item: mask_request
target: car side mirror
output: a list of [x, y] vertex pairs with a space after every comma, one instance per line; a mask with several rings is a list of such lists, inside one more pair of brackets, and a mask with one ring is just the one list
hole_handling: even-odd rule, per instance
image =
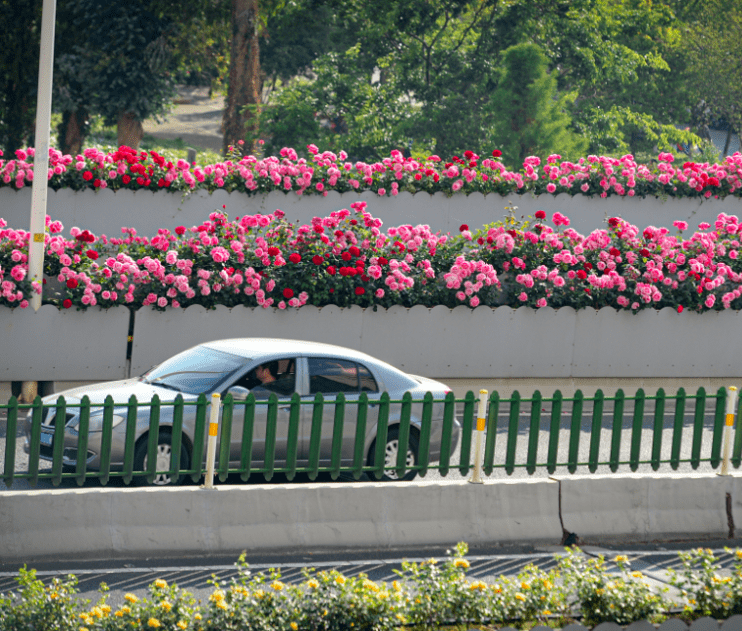
[[232, 395], [234, 401], [242, 401], [246, 400], [248, 396], [250, 391], [246, 388], [242, 386], [233, 386], [229, 388], [227, 393]]

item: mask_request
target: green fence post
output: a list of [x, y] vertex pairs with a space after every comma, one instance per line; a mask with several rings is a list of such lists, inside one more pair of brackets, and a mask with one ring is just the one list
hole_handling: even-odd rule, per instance
[[620, 451], [625, 401], [625, 394], [623, 390], [619, 388], [614, 398], [614, 403], [611, 442], [610, 467], [612, 472], [616, 472], [619, 466], [620, 458]]
[[227, 393], [222, 402], [222, 411], [219, 442], [219, 452], [218, 463], [216, 471], [220, 481], [223, 482], [227, 479], [229, 472], [229, 466], [231, 447], [231, 441], [232, 425], [234, 406], [234, 399], [231, 393]]
[[335, 480], [339, 477], [341, 465], [341, 457], [344, 419], [345, 415], [345, 395], [341, 392], [335, 396], [335, 408], [332, 443], [331, 458], [331, 479]]
[[85, 395], [81, 400], [80, 409], [80, 419], [78, 427], [79, 432], [77, 446], [76, 473], [75, 479], [78, 486], [84, 485], [86, 479], [87, 465], [87, 449], [89, 437], [89, 423], [91, 407], [89, 396]]
[[589, 470], [592, 474], [597, 470], [599, 458], [599, 452], [602, 429], [602, 421], [604, 405], [604, 394], [602, 389], [598, 389], [593, 398], [593, 410], [590, 441], [588, 465]]
[[388, 425], [390, 406], [390, 398], [388, 392], [383, 392], [379, 401], [379, 410], [377, 428], [374, 451], [374, 466], [373, 475], [376, 480], [382, 480], [385, 470], [386, 448], [386, 444], [388, 436]]
[[[64, 396], [59, 396], [54, 409], [55, 420], [54, 431], [52, 442], [52, 453], [53, 457], [52, 464], [52, 484], [58, 487], [62, 480], [64, 441], [66, 414], [66, 402]], [[49, 409], [48, 414], [52, 414], [52, 409]]]
[[536, 471], [536, 465], [538, 446], [538, 442], [540, 430], [540, 421], [542, 406], [542, 396], [539, 390], [535, 390], [532, 397], [530, 422], [526, 469], [530, 476]]
[[505, 470], [508, 475], [512, 475], [514, 468], [517, 443], [517, 439], [519, 423], [520, 407], [521, 398], [519, 393], [516, 389], [513, 393], [510, 399], [510, 409], [507, 441]]
[[110, 394], [104, 399], [103, 418], [101, 433], [101, 453], [99, 473], [98, 478], [101, 484], [105, 486], [109, 480], [110, 476], [111, 445], [112, 439], [114, 400]]
[[287, 439], [287, 455], [286, 468], [288, 469], [286, 476], [289, 481], [293, 480], [296, 474], [298, 445], [299, 439], [299, 428], [301, 412], [301, 398], [299, 394], [295, 392], [291, 398], [289, 416], [289, 425]]
[[676, 394], [676, 401], [672, 440], [671, 455], [671, 459], [670, 463], [673, 470], [677, 470], [679, 466], [681, 445], [682, 445], [682, 437], [684, 425], [685, 406], [686, 400], [686, 394], [684, 388], [680, 387]]
[[317, 478], [319, 471], [320, 454], [321, 444], [321, 434], [323, 418], [324, 399], [322, 394], [318, 392], [315, 396], [313, 403], [312, 416], [312, 422], [310, 436], [310, 441], [308, 463], [308, 473], [309, 479], [313, 481]]
[[577, 390], [574, 395], [570, 428], [569, 448], [568, 457], [568, 472], [575, 473], [577, 467], [579, 450], [579, 444], [584, 396], [581, 390]]
[[453, 392], [448, 392], [445, 398], [443, 424], [442, 429], [441, 452], [439, 467], [440, 474], [444, 477], [448, 474], [450, 466], [451, 446], [453, 426], [456, 402]]
[[487, 416], [487, 431], [485, 445], [484, 467], [483, 468], [485, 475], [490, 476], [494, 468], [494, 460], [497, 432], [499, 408], [499, 392], [493, 391], [490, 395]]
[[721, 461], [721, 450], [725, 423], [726, 401], [726, 388], [721, 387], [717, 390], [714, 420], [714, 425], [710, 463], [713, 468], [717, 468]]
[[133, 464], [135, 445], [135, 437], [138, 414], [138, 403], [135, 395], [131, 395], [127, 404], [127, 414], [125, 436], [124, 467], [123, 468], [123, 481], [126, 485], [130, 484], [133, 478]]
[[146, 479], [148, 484], [152, 485], [157, 471], [157, 456], [159, 437], [160, 407], [161, 405], [159, 396], [155, 394], [151, 397], [150, 408], [150, 415], [147, 450], [147, 456]]
[[740, 415], [742, 410], [742, 406], [738, 406], [735, 421], [735, 429], [733, 451], [731, 460], [732, 464], [735, 468], [738, 468], [742, 462], [742, 431], [741, 424], [742, 426]]
[[691, 455], [691, 465], [693, 469], [697, 469], [700, 465], [700, 461], [706, 402], [706, 395], [705, 388], [699, 387], [696, 394], [696, 403], [694, 413], [694, 424]]
[[276, 393], [271, 393], [268, 400], [266, 433], [265, 452], [265, 466], [264, 477], [266, 481], [270, 481], [273, 476], [275, 468], [275, 453], [277, 426], [277, 420], [278, 402]]
[[425, 393], [422, 408], [422, 412], [418, 453], [419, 476], [423, 477], [427, 474], [429, 463], [431, 429], [434, 401], [432, 393], [428, 391]]
[[34, 487], [38, 484], [39, 469], [40, 439], [43, 405], [40, 396], [36, 396], [32, 404], [32, 423], [29, 447], [29, 482], [30, 486]]
[[254, 395], [250, 393], [247, 398], [244, 405], [244, 415], [243, 432], [241, 442], [240, 473], [241, 480], [244, 482], [248, 481], [251, 473], [254, 426], [256, 403]]
[[559, 438], [561, 426], [561, 419], [563, 396], [560, 390], [556, 390], [551, 399], [552, 406], [549, 433], [549, 438], [547, 456], [547, 470], [551, 475], [555, 472], [557, 465]]
[[660, 467], [663, 429], [664, 421], [664, 415], [666, 396], [663, 388], [659, 388], [656, 395], [653, 432], [651, 464], [652, 469], [656, 471]]
[[182, 431], [184, 404], [182, 394], [178, 394], [173, 403], [173, 418], [171, 440], [170, 476], [177, 480], [180, 476], [180, 454], [181, 456], [183, 429]]
[[8, 402], [7, 407], [6, 441], [5, 450], [4, 473], [3, 480], [5, 485], [9, 488], [12, 486], [15, 474], [15, 461], [18, 409], [18, 399], [12, 395]]
[[643, 425], [644, 411], [644, 407], [646, 396], [644, 391], [641, 387], [636, 393], [634, 399], [634, 410], [631, 441], [630, 456], [630, 467], [632, 471], [636, 471], [639, 465], [641, 437]]
[[406, 473], [407, 467], [407, 453], [409, 445], [410, 426], [412, 407], [412, 398], [410, 392], [405, 392], [402, 399], [399, 428], [396, 470], [399, 479], [403, 478]]
[[368, 403], [368, 396], [364, 391], [359, 397], [357, 405], [358, 406], [356, 427], [354, 443], [354, 451], [352, 469], [352, 473], [355, 480], [360, 479], [363, 473], [363, 468], [365, 464], [365, 445]]

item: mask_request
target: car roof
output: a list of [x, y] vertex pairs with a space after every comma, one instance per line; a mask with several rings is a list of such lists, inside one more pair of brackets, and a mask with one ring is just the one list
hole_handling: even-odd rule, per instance
[[234, 339], [219, 340], [207, 342], [201, 345], [245, 358], [258, 359], [264, 356], [272, 356], [289, 353], [302, 356], [308, 355], [317, 356], [334, 356], [341, 355], [345, 357], [382, 364], [386, 363], [365, 353], [345, 347], [324, 343], [310, 341], [275, 338], [232, 338]]

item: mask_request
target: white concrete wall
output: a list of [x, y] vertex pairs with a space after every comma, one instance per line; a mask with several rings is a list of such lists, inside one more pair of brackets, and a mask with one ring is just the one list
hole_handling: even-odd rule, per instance
[[[301, 196], [279, 192], [252, 196], [220, 190], [210, 194], [201, 190], [185, 197], [182, 193], [139, 191], [75, 191], [64, 189], [48, 194], [48, 215], [62, 221], [66, 229], [75, 226], [111, 236], [119, 235], [121, 226], [135, 227], [141, 235], [153, 235], [160, 228], [174, 229], [177, 225], [194, 226], [207, 219], [210, 212], [224, 209], [232, 217], [258, 213], [268, 214], [279, 208], [286, 213], [289, 220], [307, 224], [313, 216], [324, 216], [359, 200], [367, 201], [370, 214], [383, 220], [385, 226], [426, 224], [443, 232], [456, 232], [464, 222], [474, 229], [503, 218], [505, 206], [518, 206], [516, 216], [532, 216], [538, 210], [545, 210], [549, 217], [556, 210], [570, 217], [573, 228], [585, 234], [603, 226], [607, 217], [620, 216], [641, 228], [650, 225], [672, 227], [673, 220], [686, 220], [694, 230], [701, 221], [713, 222], [720, 212], [742, 216], [742, 198], [732, 197], [721, 200], [697, 198], [631, 198], [614, 196], [606, 198], [562, 195], [513, 195], [505, 197], [478, 193], [452, 195], [419, 193], [415, 194], [404, 192], [395, 197], [380, 197], [373, 193], [350, 194], [328, 193], [327, 197], [313, 195]], [[11, 227], [29, 229], [31, 187], [16, 191], [4, 186], [0, 191], [0, 215]]]
[[120, 559], [134, 556], [165, 557], [184, 553], [237, 554], [243, 550], [385, 548], [419, 544], [452, 545], [461, 540], [473, 544], [519, 542], [560, 545], [564, 531], [575, 533], [583, 544], [617, 541], [644, 542], [728, 537], [730, 524], [726, 497], [731, 496], [734, 535], [742, 525], [742, 476], [721, 477], [713, 474], [580, 476], [530, 480], [490, 481], [478, 486], [463, 482], [435, 483], [367, 483], [225, 486], [212, 491], [196, 487], [169, 489], [87, 489], [27, 491], [0, 491], [0, 559], [31, 563], [50, 558]]
[[160, 312], [145, 307], [136, 312], [130, 373], [127, 368], [128, 309], [120, 307], [108, 310], [60, 311], [46, 304], [36, 314], [30, 309], [0, 309], [0, 381], [88, 381], [125, 378], [128, 374], [137, 375], [182, 350], [205, 341], [238, 337], [273, 337], [333, 343], [367, 352], [409, 373], [442, 379], [535, 379], [634, 378], [736, 379], [742, 376], [742, 360], [734, 341], [742, 325], [742, 312], [678, 313], [671, 309], [641, 311], [636, 315], [607, 308], [595, 310], [509, 308], [425, 307], [378, 309], [323, 307], [280, 310], [242, 307], [210, 310], [197, 306]]

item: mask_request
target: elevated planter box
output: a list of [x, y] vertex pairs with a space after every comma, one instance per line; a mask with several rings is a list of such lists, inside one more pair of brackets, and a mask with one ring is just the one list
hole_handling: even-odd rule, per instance
[[[307, 223], [315, 216], [325, 216], [358, 200], [366, 201], [371, 214], [383, 220], [385, 226], [426, 224], [436, 231], [456, 232], [464, 222], [474, 229], [503, 218], [506, 206], [517, 206], [517, 216], [532, 216], [538, 210], [545, 210], [548, 216], [557, 211], [568, 216], [574, 229], [585, 234], [604, 226], [606, 217], [619, 216], [642, 228], [650, 225], [671, 227], [674, 220], [686, 220], [693, 231], [703, 220], [712, 224], [720, 212], [742, 216], [742, 198], [731, 197], [721, 200], [694, 198], [633, 198], [612, 196], [607, 198], [562, 195], [552, 196], [513, 195], [508, 197], [475, 193], [468, 195], [458, 194], [448, 197], [441, 193], [402, 193], [394, 197], [380, 197], [372, 192], [339, 194], [331, 190], [326, 196], [276, 192], [251, 196], [244, 193], [220, 191], [212, 193], [198, 191], [188, 195], [170, 192], [90, 190], [78, 192], [64, 189], [55, 192], [49, 191], [47, 212], [52, 218], [61, 220], [66, 229], [76, 226], [109, 236], [118, 236], [122, 226], [135, 227], [140, 235], [154, 235], [159, 228], [173, 229], [180, 225], [191, 226], [201, 224], [213, 210], [222, 210], [223, 204], [230, 217], [283, 210], [291, 221]], [[30, 219], [31, 187], [16, 191], [0, 187], [0, 215], [11, 227], [28, 229]]]

